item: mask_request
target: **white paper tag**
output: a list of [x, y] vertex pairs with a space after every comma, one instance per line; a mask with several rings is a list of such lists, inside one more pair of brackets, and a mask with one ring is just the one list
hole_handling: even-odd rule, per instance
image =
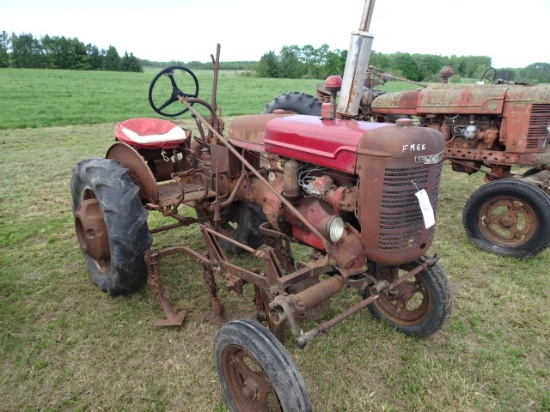
[[425, 189], [423, 189], [415, 193], [417, 197], [419, 202], [420, 208], [422, 212], [426, 229], [432, 227], [435, 223], [435, 218], [433, 209], [429, 200], [429, 198]]

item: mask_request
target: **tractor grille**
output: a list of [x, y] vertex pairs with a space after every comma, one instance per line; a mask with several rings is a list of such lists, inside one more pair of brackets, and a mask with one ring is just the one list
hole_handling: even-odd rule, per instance
[[[384, 189], [382, 195], [382, 205], [380, 219], [380, 230], [378, 244], [379, 250], [394, 250], [412, 247], [418, 247], [422, 240], [422, 231], [424, 224], [423, 216], [415, 193], [424, 188], [430, 197], [432, 206], [435, 212], [438, 195], [437, 183], [429, 187], [429, 177], [430, 167], [423, 165], [418, 167], [402, 169], [386, 169], [384, 176]], [[441, 174], [442, 164], [430, 166], [437, 168], [433, 182], [438, 182]], [[430, 237], [435, 227], [433, 226], [426, 231]]]
[[548, 129], [550, 122], [550, 105], [546, 104], [534, 104], [531, 110], [531, 114], [527, 136], [526, 148], [531, 149], [542, 149], [548, 144], [548, 140], [550, 137], [550, 133]]

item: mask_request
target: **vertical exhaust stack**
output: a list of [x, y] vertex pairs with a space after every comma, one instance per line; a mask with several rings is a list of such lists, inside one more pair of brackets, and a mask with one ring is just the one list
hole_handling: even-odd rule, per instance
[[343, 117], [352, 117], [357, 115], [364, 84], [366, 79], [373, 38], [369, 31], [368, 33], [374, 7], [375, 0], [366, 0], [359, 30], [352, 32], [350, 44], [346, 62], [339, 102], [337, 112]]

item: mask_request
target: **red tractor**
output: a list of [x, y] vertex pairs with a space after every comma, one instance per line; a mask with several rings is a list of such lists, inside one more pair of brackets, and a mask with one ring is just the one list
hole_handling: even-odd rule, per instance
[[[470, 174], [483, 171], [486, 183], [471, 194], [463, 209], [463, 225], [469, 239], [482, 250], [495, 254], [520, 258], [535, 256], [550, 246], [550, 87], [521, 84], [507, 84], [495, 78], [496, 70], [488, 69], [477, 84], [449, 84], [447, 81], [453, 70], [445, 66], [440, 73], [444, 81], [439, 84], [430, 84], [413, 91], [383, 93], [371, 87], [366, 87], [361, 96], [360, 105], [352, 117], [359, 121], [393, 122], [398, 118], [412, 118], [417, 125], [440, 131], [445, 139], [445, 156], [452, 165], [452, 170]], [[266, 106], [264, 113], [287, 112], [321, 116], [323, 102], [330, 102], [335, 79], [329, 76], [325, 85], [319, 85], [316, 97], [301, 93], [288, 93], [278, 97]], [[393, 77], [370, 66], [365, 86], [374, 86]]]
[[[171, 117], [190, 111], [196, 120], [196, 133], [163, 119], [133, 119], [120, 123], [115, 130], [116, 142], [108, 149], [105, 158], [85, 160], [74, 167], [70, 186], [77, 238], [93, 280], [100, 289], [112, 295], [133, 293], [147, 283], [153, 288], [166, 316], [158, 325], [181, 325], [185, 314], [174, 311], [164, 295], [159, 264], [165, 257], [185, 253], [200, 265], [213, 307], [212, 319], [224, 325], [215, 337], [215, 360], [224, 395], [232, 410], [267, 410], [306, 411], [312, 408], [304, 382], [283, 345], [288, 332], [300, 348], [363, 308], [405, 334], [421, 337], [433, 334], [443, 326], [451, 311], [451, 292], [446, 278], [435, 257], [428, 254], [434, 235], [439, 183], [446, 146], [442, 134], [434, 129], [413, 126], [408, 118], [394, 124], [362, 122], [330, 115], [325, 118], [293, 114], [260, 114], [233, 119], [226, 134], [216, 105], [219, 47], [214, 62], [213, 101], [199, 99], [197, 77], [184, 66], [164, 69], [151, 82], [148, 101], [158, 114]], [[258, 319], [228, 322], [216, 281], [223, 280], [226, 290], [241, 294], [246, 285], [252, 285]], [[150, 250], [154, 233], [196, 224], [207, 252], [200, 252], [187, 245]], [[351, 53], [364, 63], [373, 40], [367, 30], [373, 3], [366, 1], [361, 29], [353, 35]], [[358, 291], [358, 301], [331, 319], [326, 319], [330, 300], [348, 287]], [[166, 225], [149, 230], [147, 215], [154, 211], [172, 220]], [[306, 261], [298, 262], [294, 253], [296, 245], [305, 245], [312, 250]], [[261, 262], [261, 268], [250, 269], [240, 262], [242, 252]], [[301, 321], [306, 318], [317, 322], [317, 326], [303, 332]]]

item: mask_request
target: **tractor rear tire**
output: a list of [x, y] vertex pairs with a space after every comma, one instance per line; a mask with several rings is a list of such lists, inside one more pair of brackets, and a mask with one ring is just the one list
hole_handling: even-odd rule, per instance
[[264, 114], [268, 113], [272, 113], [276, 110], [282, 110], [286, 113], [292, 113], [301, 115], [320, 116], [322, 103], [316, 97], [300, 92], [290, 92], [285, 94], [284, 94], [277, 97], [266, 106], [262, 113]]
[[[144, 286], [147, 280], [147, 269], [143, 254], [150, 248], [152, 238], [147, 225], [147, 212], [140, 199], [139, 187], [132, 182], [127, 169], [121, 167], [117, 161], [106, 159], [90, 159], [77, 164], [73, 169], [70, 185], [72, 200], [72, 210], [75, 217], [75, 225], [80, 246], [93, 281], [101, 290], [113, 296], [135, 292]], [[94, 258], [86, 251], [90, 245], [90, 250], [98, 247], [98, 242], [92, 239], [96, 234], [100, 240], [99, 245], [106, 250], [101, 258]], [[94, 217], [97, 220], [89, 220], [79, 209], [84, 203], [91, 206], [97, 212]], [[106, 230], [106, 236], [101, 229], [94, 233], [97, 226]], [[88, 222], [94, 222], [94, 226]]]
[[474, 191], [466, 203], [463, 210], [463, 225], [467, 236], [471, 242], [482, 250], [493, 254], [518, 258], [527, 258], [532, 257], [540, 253], [550, 245], [550, 198], [542, 189], [521, 180], [502, 179], [485, 184]]

